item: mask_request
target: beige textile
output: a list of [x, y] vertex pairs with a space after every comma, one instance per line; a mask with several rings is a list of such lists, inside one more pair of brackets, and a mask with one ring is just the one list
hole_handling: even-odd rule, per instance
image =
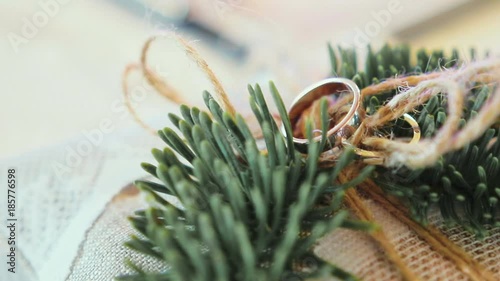
[[[123, 264], [123, 260], [126, 256], [150, 269], [165, 269], [154, 260], [134, 253], [121, 245], [132, 232], [125, 218], [132, 211], [144, 206], [141, 197], [131, 186], [116, 197], [107, 207], [105, 211], [94, 224], [88, 234], [73, 265], [72, 272], [68, 280], [74, 281], [93, 280], [107, 280], [119, 274], [130, 272]], [[392, 266], [376, 243], [366, 233], [343, 229], [333, 232], [322, 239], [315, 251], [321, 257], [355, 274], [363, 280], [401, 280], [400, 276], [396, 269]], [[421, 239], [411, 230], [383, 208], [373, 201], [367, 199], [365, 203], [373, 213], [375, 218], [383, 228], [386, 234], [403, 259], [422, 280], [469, 280], [452, 263], [444, 258]], [[438, 227], [448, 236], [450, 240], [459, 245], [500, 279], [500, 230], [492, 230], [491, 235], [480, 242], [460, 227], [446, 227], [434, 209], [434, 213], [429, 220]]]

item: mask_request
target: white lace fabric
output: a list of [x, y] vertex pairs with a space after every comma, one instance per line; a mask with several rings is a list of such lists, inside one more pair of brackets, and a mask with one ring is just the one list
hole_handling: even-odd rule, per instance
[[[0, 274], [0, 280], [41, 281], [67, 280], [82, 243], [87, 239], [89, 231], [112, 198], [133, 181], [146, 175], [140, 166], [140, 162], [151, 161], [150, 150], [153, 146], [163, 147], [159, 139], [146, 133], [142, 130], [137, 129], [121, 132], [106, 138], [101, 145], [93, 147], [93, 152], [81, 158], [81, 162], [73, 167], [66, 165], [67, 147], [74, 148], [83, 141], [83, 137], [58, 145], [0, 161], [0, 171], [4, 171], [0, 178], [3, 182], [8, 168], [15, 168], [18, 181], [16, 189], [16, 215], [17, 219], [16, 238], [16, 256], [18, 257], [17, 274], [12, 274], [3, 269]], [[0, 238], [2, 253], [6, 253], [5, 242], [9, 234], [7, 228], [1, 227]], [[2, 208], [6, 208], [6, 192], [2, 193]], [[66, 167], [56, 171], [58, 163]], [[106, 227], [113, 230], [113, 224]], [[130, 208], [129, 213], [133, 212], [135, 208]], [[121, 219], [126, 220], [125, 212]], [[121, 240], [127, 239], [125, 234]], [[94, 250], [99, 252], [99, 247]], [[93, 261], [98, 263], [98, 258]]]

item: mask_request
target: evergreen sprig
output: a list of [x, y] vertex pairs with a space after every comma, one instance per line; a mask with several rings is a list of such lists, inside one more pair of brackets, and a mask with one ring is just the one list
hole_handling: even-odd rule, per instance
[[[500, 195], [500, 167], [499, 163], [500, 151], [499, 132], [498, 127], [491, 127], [483, 136], [459, 150], [446, 154], [433, 166], [425, 169], [411, 170], [403, 168], [396, 171], [380, 170], [381, 175], [377, 182], [381, 184], [389, 193], [405, 199], [414, 218], [426, 225], [429, 208], [434, 205], [438, 207], [443, 217], [448, 224], [460, 224], [481, 237], [486, 236], [485, 225], [500, 226], [497, 205]], [[432, 137], [446, 120], [445, 98], [436, 96], [431, 99], [421, 110], [417, 120], [425, 137]], [[462, 126], [471, 118], [476, 115], [478, 110], [492, 91], [492, 87], [486, 86], [478, 86], [468, 100], [467, 106], [464, 110], [464, 117], [461, 122]], [[394, 134], [403, 133], [398, 129], [394, 129]]]
[[[151, 196], [151, 207], [137, 212], [129, 220], [142, 236], [133, 236], [126, 246], [162, 261], [169, 268], [162, 272], [147, 272], [129, 261], [136, 274], [118, 277], [118, 280], [176, 280], [180, 281], [245, 280], [290, 280], [331, 274], [343, 280], [355, 280], [354, 276], [336, 266], [323, 261], [313, 253], [312, 248], [319, 238], [339, 227], [364, 230], [372, 229], [373, 225], [349, 219], [347, 211], [341, 209], [344, 190], [353, 184], [336, 184], [337, 175], [354, 160], [354, 153], [349, 150], [343, 154], [334, 168], [318, 168], [318, 158], [326, 139], [308, 146], [307, 158], [295, 150], [292, 138], [292, 128], [285, 107], [275, 86], [271, 83], [270, 88], [286, 131], [286, 138], [280, 131], [270, 112], [259, 86], [249, 87], [251, 108], [262, 129], [266, 151], [261, 150], [242, 116], [232, 116], [225, 112], [208, 92], [204, 92], [204, 101], [212, 115], [197, 108], [181, 107], [181, 117], [170, 113], [169, 118], [181, 133], [182, 137], [170, 128], [161, 129], [158, 134], [168, 146], [162, 150], [152, 149], [158, 165], [142, 163], [142, 167], [161, 182], [139, 181], [135, 184]], [[327, 102], [323, 99], [321, 117], [324, 124], [328, 123]], [[178, 198], [182, 207], [172, 203], [161, 194], [172, 195]], [[353, 182], [365, 177], [372, 171], [373, 167], [366, 167]], [[309, 121], [308, 138], [313, 139], [312, 126]]]
[[[459, 150], [446, 154], [432, 167], [418, 170], [377, 168], [376, 181], [387, 193], [400, 197], [408, 206], [414, 219], [426, 225], [430, 206], [437, 206], [446, 222], [450, 224], [460, 224], [481, 237], [486, 236], [485, 225], [500, 226], [500, 219], [497, 208], [500, 197], [500, 157], [499, 124], [495, 124], [479, 139]], [[360, 88], [377, 83], [389, 77], [408, 75], [453, 68], [463, 63], [458, 50], [454, 50], [447, 57], [441, 49], [430, 53], [423, 49], [418, 51], [415, 58], [411, 59], [410, 50], [407, 46], [392, 47], [385, 45], [380, 51], [374, 52], [369, 47], [364, 69], [356, 69], [357, 58], [354, 50], [340, 48], [336, 51], [330, 46], [330, 56], [333, 73], [354, 80]], [[419, 124], [424, 138], [433, 137], [446, 120], [446, 95], [437, 95], [411, 113]], [[468, 96], [463, 113], [462, 125], [474, 116], [494, 90], [492, 86], [478, 84], [472, 86], [472, 94]], [[385, 134], [399, 137], [411, 137], [413, 131], [404, 121], [399, 120], [393, 124], [381, 129]], [[364, 103], [367, 113], [372, 114], [388, 99], [395, 95], [396, 90], [377, 97], [367, 97]], [[477, 56], [476, 51], [470, 50], [469, 60], [474, 60]]]

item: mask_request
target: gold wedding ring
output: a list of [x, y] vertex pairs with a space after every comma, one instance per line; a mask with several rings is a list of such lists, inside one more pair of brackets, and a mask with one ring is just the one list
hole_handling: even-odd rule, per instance
[[[354, 125], [356, 118], [358, 109], [360, 105], [360, 90], [354, 82], [348, 79], [342, 78], [328, 78], [311, 85], [299, 94], [292, 103], [288, 113], [292, 127], [294, 128], [304, 111], [310, 107], [314, 102], [321, 98], [326, 96], [337, 95], [348, 92], [352, 93], [353, 95], [352, 105], [346, 115], [333, 127], [328, 130], [326, 134], [328, 139], [330, 139], [340, 132], [342, 128], [346, 127], [348, 125]], [[307, 152], [308, 139], [293, 137], [293, 141], [297, 150], [303, 153]], [[318, 143], [324, 136], [317, 136], [311, 140]], [[283, 125], [281, 131], [286, 137], [286, 132]], [[330, 149], [327, 145], [324, 149]]]
[[[333, 138], [340, 138], [336, 143], [340, 149], [343, 147], [353, 146], [347, 141], [349, 136], [345, 136], [342, 132], [344, 128], [357, 125], [356, 122], [359, 121], [358, 110], [361, 103], [361, 97], [360, 90], [354, 82], [348, 79], [342, 78], [328, 78], [311, 85], [299, 94], [292, 103], [288, 113], [292, 128], [295, 128], [303, 113], [306, 110], [316, 101], [325, 96], [340, 95], [347, 92], [353, 95], [352, 103], [350, 108], [346, 115], [334, 126], [327, 131], [326, 136], [330, 141]], [[363, 159], [364, 162], [372, 164], [379, 165], [384, 162], [384, 157], [383, 153], [376, 151], [370, 151], [355, 147], [354, 152]], [[420, 128], [415, 119], [408, 114], [404, 114], [403, 118], [412, 128], [413, 132], [413, 136], [410, 143], [415, 143], [419, 141], [421, 136]], [[294, 136], [293, 142], [297, 150], [302, 153], [307, 153], [307, 148], [310, 140], [303, 138], [298, 138]], [[323, 136], [317, 136], [312, 139], [313, 142], [318, 142], [322, 140]], [[283, 124], [281, 130], [282, 134], [286, 136], [286, 131]], [[336, 147], [325, 146], [324, 150], [334, 149]]]
[[[384, 162], [384, 154], [380, 152], [376, 151], [371, 151], [358, 148], [354, 148], [354, 151], [358, 156], [362, 157], [364, 162], [368, 164], [375, 165], [382, 165]], [[419, 126], [416, 120], [410, 115], [405, 113], [402, 118], [412, 127], [413, 132], [413, 136], [409, 143], [412, 144], [419, 142], [421, 135], [421, 131]], [[351, 144], [344, 140], [343, 143], [344, 146], [352, 146]]]

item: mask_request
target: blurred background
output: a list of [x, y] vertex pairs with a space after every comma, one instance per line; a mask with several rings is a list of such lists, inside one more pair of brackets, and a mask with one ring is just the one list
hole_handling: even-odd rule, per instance
[[[151, 35], [165, 35], [152, 45], [148, 63], [156, 71], [194, 105], [202, 106], [201, 91], [213, 89], [203, 74], [171, 36], [171, 31], [181, 34], [199, 51], [222, 82], [232, 101], [243, 113], [248, 112], [246, 88], [247, 83], [262, 83], [266, 89], [268, 80], [275, 81], [287, 104], [304, 87], [328, 75], [329, 69], [327, 42], [357, 49], [362, 54], [367, 43], [378, 47], [387, 41], [392, 43], [405, 42], [416, 49], [423, 47], [430, 49], [456, 47], [466, 55], [471, 47], [498, 53], [500, 40], [500, 1], [488, 0], [422, 0], [418, 1], [402, 0], [318, 0], [314, 1], [274, 0], [55, 0], [22, 1], [3, 0], [0, 4], [0, 80], [1, 90], [0, 115], [2, 134], [0, 142], [0, 158], [13, 156], [84, 135], [106, 124], [107, 133], [138, 126], [125, 109], [122, 94], [122, 74], [128, 64], [139, 62], [142, 45]], [[151, 124], [165, 124], [167, 112], [176, 110], [178, 106], [160, 97], [145, 83], [139, 72], [129, 78], [133, 104], [142, 118]]]

